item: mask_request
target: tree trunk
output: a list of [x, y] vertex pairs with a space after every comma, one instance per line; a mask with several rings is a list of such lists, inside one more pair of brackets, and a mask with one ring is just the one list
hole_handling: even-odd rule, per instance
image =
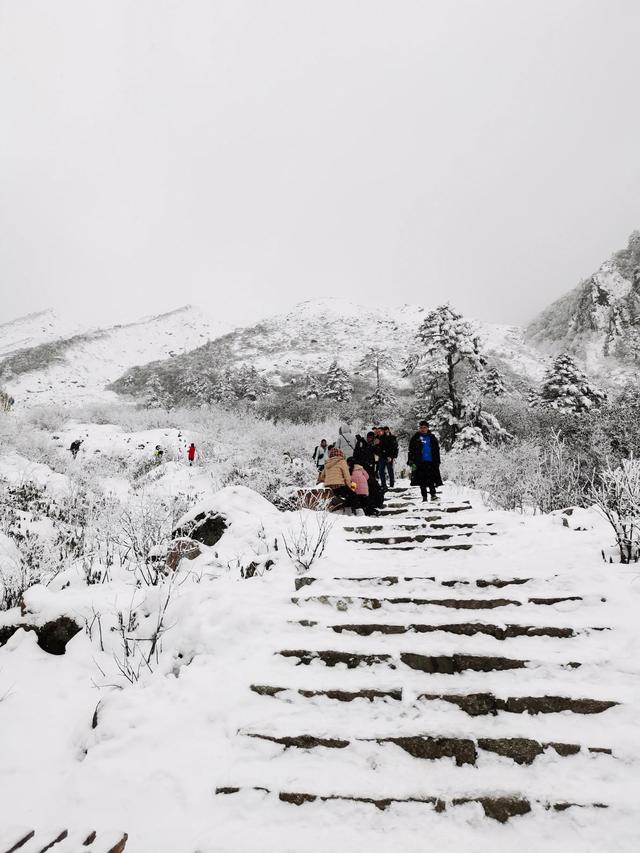
[[[447, 369], [448, 391], [453, 415], [455, 419], [459, 419], [461, 414], [461, 407], [457, 395], [455, 384], [455, 364], [451, 355], [447, 355]], [[458, 426], [454, 423], [451, 427], [452, 435], [451, 440], [451, 444], [453, 444], [458, 433]]]

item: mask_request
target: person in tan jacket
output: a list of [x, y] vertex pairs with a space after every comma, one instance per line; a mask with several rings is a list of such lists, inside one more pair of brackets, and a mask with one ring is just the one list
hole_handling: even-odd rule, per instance
[[329, 458], [319, 476], [318, 481], [331, 489], [335, 495], [343, 501], [345, 506], [354, 510], [359, 509], [359, 502], [352, 487], [352, 478], [343, 451], [337, 448], [332, 448], [329, 453]]

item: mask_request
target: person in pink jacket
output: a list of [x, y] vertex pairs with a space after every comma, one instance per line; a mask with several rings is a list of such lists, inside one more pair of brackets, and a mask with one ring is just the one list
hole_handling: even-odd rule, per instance
[[348, 461], [352, 482], [356, 484], [355, 493], [361, 509], [367, 514], [369, 513], [369, 487], [368, 483], [369, 479], [369, 474], [360, 464], [354, 463], [352, 457]]

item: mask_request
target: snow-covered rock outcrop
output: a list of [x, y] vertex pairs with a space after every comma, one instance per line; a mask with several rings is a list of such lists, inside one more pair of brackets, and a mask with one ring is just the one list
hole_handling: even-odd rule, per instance
[[528, 326], [526, 341], [550, 352], [570, 351], [584, 361], [591, 372], [602, 370], [608, 359], [615, 358], [632, 363], [640, 357], [640, 231], [636, 231], [630, 236], [627, 248], [614, 254], [595, 273], [576, 288], [548, 307]]

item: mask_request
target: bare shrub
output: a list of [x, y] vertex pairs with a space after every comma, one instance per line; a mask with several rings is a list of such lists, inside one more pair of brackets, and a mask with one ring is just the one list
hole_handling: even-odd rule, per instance
[[586, 504], [585, 489], [593, 474], [589, 461], [573, 451], [556, 432], [542, 447], [530, 441], [523, 441], [508, 447], [492, 448], [448, 454], [444, 463], [445, 475], [458, 484], [477, 489], [481, 492], [486, 503], [501, 509], [547, 513], [570, 506]]
[[334, 521], [329, 513], [325, 510], [312, 511], [301, 509], [298, 512], [297, 522], [291, 533], [282, 535], [284, 546], [287, 554], [296, 567], [298, 574], [303, 574], [309, 571], [312, 565], [321, 558], [325, 550]]
[[148, 586], [156, 586], [165, 574], [165, 562], [163, 558], [175, 524], [188, 508], [182, 500], [177, 497], [170, 502], [147, 495], [143, 493], [121, 511], [118, 521], [118, 531], [114, 540], [121, 546], [121, 559], [133, 572], [138, 582]]
[[[110, 644], [116, 677], [122, 687], [122, 681], [132, 684], [137, 683], [145, 673], [152, 673], [159, 662], [164, 635], [172, 626], [167, 623], [167, 611], [176, 590], [176, 576], [172, 575], [161, 584], [154, 598], [150, 600], [148, 595], [137, 599], [135, 589], [129, 607], [114, 610], [114, 623], [110, 628], [110, 634], [115, 637], [115, 649], [113, 640]], [[92, 620], [86, 620], [86, 629], [90, 639], [97, 639], [102, 652], [105, 648], [103, 629], [103, 614], [99, 614], [94, 611]], [[101, 673], [106, 679], [110, 676], [101, 668]], [[150, 612], [145, 612], [151, 600], [152, 604]], [[141, 613], [145, 618], [141, 619]]]
[[599, 473], [597, 480], [594, 478], [589, 492], [590, 496], [614, 530], [621, 563], [626, 564], [637, 561], [640, 557], [640, 461], [631, 458], [623, 461], [615, 468], [608, 463]]

